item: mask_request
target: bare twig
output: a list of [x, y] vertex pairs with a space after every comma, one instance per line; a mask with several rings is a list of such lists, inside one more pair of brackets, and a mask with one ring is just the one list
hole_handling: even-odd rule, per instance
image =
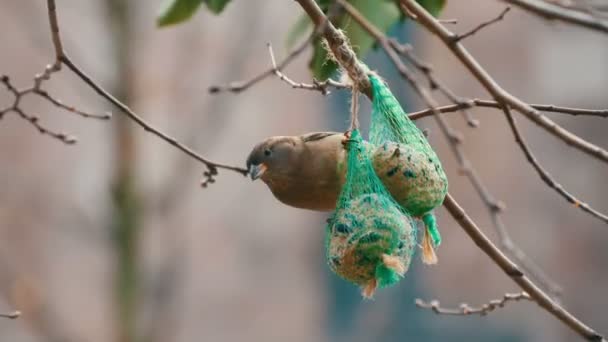
[[234, 82], [224, 85], [217, 85], [209, 87], [209, 92], [212, 93], [228, 92], [239, 93], [247, 89], [261, 81], [275, 74], [276, 70], [281, 71], [303, 52], [304, 52], [313, 40], [315, 36], [315, 31], [304, 42], [288, 54], [288, 56], [280, 63], [276, 66], [274, 66], [246, 81], [240, 81]]
[[[174, 138], [162, 132], [148, 123], [142, 118], [104, 89], [72, 61], [68, 56], [63, 48], [58, 24], [55, 1], [53, 0], [47, 0], [48, 14], [52, 39], [56, 55], [56, 59], [55, 63], [47, 68], [48, 74], [60, 70], [62, 64], [66, 66], [99, 95], [120, 109], [121, 112], [147, 132], [149, 132], [175, 147], [194, 159], [204, 164], [208, 170], [203, 173], [202, 187], [214, 182], [219, 169], [223, 169], [233, 171], [244, 175], [248, 174], [245, 168], [222, 164], [210, 161], [197, 153], [193, 150], [179, 142]], [[43, 79], [48, 76], [43, 74], [38, 78]], [[38, 85], [35, 89], [39, 89]]]
[[494, 299], [479, 307], [473, 307], [466, 303], [460, 304], [458, 309], [441, 307], [439, 301], [435, 300], [428, 302], [426, 302], [420, 299], [416, 299], [416, 305], [421, 308], [431, 309], [435, 314], [452, 315], [462, 316], [473, 315], [477, 315], [484, 316], [499, 308], [503, 308], [508, 302], [524, 300], [532, 301], [531, 297], [525, 292], [518, 293], [507, 293], [500, 299]]
[[295, 89], [303, 89], [316, 91], [320, 91], [324, 95], [329, 94], [329, 87], [333, 87], [339, 89], [343, 89], [350, 88], [350, 85], [343, 83], [341, 83], [329, 78], [325, 81], [321, 81], [313, 80], [313, 84], [299, 83], [294, 81], [285, 75], [277, 65], [276, 62], [271, 44], [267, 43], [268, 48], [274, 74], [280, 79]]
[[[411, 53], [411, 46], [407, 46], [400, 44], [394, 39], [389, 39], [376, 27], [370, 22], [352, 5], [346, 1], [342, 0], [337, 0], [337, 3], [344, 8], [351, 18], [380, 43], [383, 49], [398, 70], [401, 76], [407, 80], [423, 98], [428, 98], [424, 101], [431, 107], [437, 107], [437, 105], [433, 106], [427, 100], [434, 102], [429, 94], [423, 95], [426, 91], [417, 82], [413, 74], [403, 63], [397, 54], [398, 53], [407, 58], [413, 66], [425, 75], [429, 82], [431, 89], [438, 89], [451, 101], [455, 103], [460, 103], [461, 99], [433, 76], [431, 66], [423, 62], [417, 57]], [[470, 127], [478, 127], [479, 122], [473, 118], [466, 108], [461, 108], [463, 115]], [[440, 126], [447, 126], [443, 122]]]
[[516, 141], [522, 150], [529, 162], [537, 172], [542, 180], [551, 188], [555, 190], [559, 194], [576, 207], [577, 207], [608, 224], [608, 216], [599, 212], [591, 207], [586, 203], [580, 200], [571, 194], [552, 178], [552, 177], [543, 167], [538, 161], [530, 149], [525, 140], [518, 127], [515, 119], [512, 115], [510, 109], [504, 108], [503, 110], [506, 116]]
[[6, 313], [0, 313], [0, 318], [16, 319], [21, 316], [21, 312], [19, 311], [12, 311], [14, 312]]
[[544, 309], [587, 340], [592, 341], [605, 341], [604, 337], [582, 322], [552, 299], [537, 286], [519, 269], [517, 265], [507, 258], [489, 239], [477, 226], [449, 193], [444, 201], [443, 205], [480, 249], [487, 255], [516, 283], [536, 302]]
[[590, 14], [584, 13], [579, 11], [566, 9], [562, 7], [554, 5], [544, 1], [530, 0], [502, 0], [505, 2], [523, 9], [545, 19], [552, 20], [556, 20], [583, 27], [603, 33], [608, 33], [608, 21], [601, 20]]
[[601, 148], [570, 132], [557, 124], [523, 101], [504, 90], [485, 70], [465, 48], [462, 44], [454, 40], [455, 34], [442, 25], [420, 5], [413, 0], [400, 0], [402, 5], [417, 16], [418, 22], [428, 29], [432, 33], [438, 36], [469, 71], [484, 87], [491, 94], [493, 98], [503, 106], [509, 106], [521, 113], [547, 131], [562, 140], [567, 144], [580, 150], [604, 162], [608, 163], [608, 152]]
[[[543, 104], [529, 104], [533, 108], [541, 111], [579, 116], [595, 116], [597, 117], [608, 118], [608, 109], [603, 109], [599, 110], [565, 107]], [[448, 105], [435, 108], [437, 110], [441, 113], [447, 113], [459, 111], [463, 108], [481, 107], [486, 108], [494, 108], [499, 109], [503, 108], [501, 104], [496, 101], [491, 100], [471, 99], [467, 99], [458, 104]], [[414, 112], [409, 114], [410, 119], [414, 120], [433, 115], [433, 111], [429, 109]]]
[[[77, 142], [77, 140], [74, 136], [64, 133], [55, 131], [47, 127], [41, 123], [39, 117], [28, 113], [20, 107], [21, 102], [23, 97], [32, 93], [40, 95], [35, 87], [31, 87], [23, 89], [18, 89], [12, 85], [10, 78], [5, 75], [0, 76], [0, 81], [14, 97], [13, 103], [11, 105], [0, 110], [0, 120], [5, 114], [14, 113], [27, 122], [42, 134], [52, 137], [66, 144], [73, 144]], [[47, 95], [45, 96], [41, 95], [45, 99], [54, 104], [59, 101]]]
[[296, 82], [287, 77], [282, 71], [309, 46], [319, 35], [325, 23], [315, 29], [305, 41], [291, 52], [281, 62], [277, 64], [271, 44], [267, 43], [269, 54], [271, 59], [272, 67], [257, 75], [250, 80], [233, 82], [225, 85], [213, 86], [209, 88], [209, 93], [217, 93], [229, 91], [235, 93], [239, 93], [247, 89], [261, 81], [273, 75], [277, 76], [281, 80], [287, 83], [293, 88], [319, 91], [324, 95], [329, 94], [329, 88], [332, 87], [338, 89], [350, 88], [350, 86], [331, 79], [320, 81], [315, 80], [310, 84]]
[[41, 134], [50, 136], [61, 141], [66, 144], [75, 144], [77, 141], [76, 137], [68, 134], [53, 131], [47, 128], [39, 123], [39, 117], [34, 115], [30, 115], [19, 108], [14, 108], [13, 111], [20, 117], [29, 123], [38, 130]]
[[497, 17], [488, 21], [481, 23], [471, 30], [463, 34], [458, 35], [453, 39], [457, 42], [465, 39], [475, 34], [481, 30], [482, 29], [488, 26], [498, 22], [504, 19], [505, 15], [510, 11], [510, 7], [506, 7]]

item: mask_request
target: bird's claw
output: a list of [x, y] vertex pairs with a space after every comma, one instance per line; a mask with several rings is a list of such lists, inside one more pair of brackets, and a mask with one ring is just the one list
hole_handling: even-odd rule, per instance
[[343, 138], [341, 142], [344, 148], [346, 149], [349, 142], [351, 138], [351, 135], [352, 131], [350, 130], [346, 130], [348, 131], [344, 132]]

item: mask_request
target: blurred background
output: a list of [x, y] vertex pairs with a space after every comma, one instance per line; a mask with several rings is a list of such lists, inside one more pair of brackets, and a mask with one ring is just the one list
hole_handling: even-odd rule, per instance
[[[0, 127], [0, 311], [22, 310], [19, 320], [0, 319], [0, 341], [118, 341], [450, 341], [473, 340], [510, 341], [573, 341], [579, 337], [531, 302], [514, 303], [485, 317], [440, 316], [414, 306], [414, 298], [439, 299], [444, 306], [456, 307], [462, 302], [481, 304], [519, 289], [476, 247], [442, 207], [436, 211], [444, 241], [438, 252], [440, 264], [426, 268], [418, 259], [399, 286], [378, 292], [372, 301], [363, 301], [357, 288], [332, 274], [325, 263], [323, 246], [325, 214], [294, 209], [280, 204], [260, 181], [255, 183], [235, 173], [221, 172], [216, 183], [206, 189], [199, 188], [202, 166], [127, 120], [67, 71], [57, 74], [44, 86], [51, 94], [84, 110], [116, 113], [110, 122], [87, 120], [62, 111], [32, 96], [25, 100], [24, 109], [39, 115], [47, 126], [78, 135], [79, 143], [70, 147], [40, 134], [14, 115], [4, 116]], [[295, 1], [233, 1], [220, 17], [201, 10], [189, 23], [158, 30], [154, 24], [160, 1], [130, 0], [57, 0], [58, 12], [65, 46], [72, 59], [109, 90], [153, 124], [213, 160], [242, 166], [253, 145], [268, 136], [347, 128], [349, 94], [337, 91], [327, 96], [290, 88], [273, 77], [240, 94], [208, 94], [208, 86], [249, 78], [270, 66], [265, 42], [273, 42], [278, 59], [285, 55], [285, 32], [302, 11]], [[469, 129], [457, 113], [447, 119], [465, 135], [465, 150], [494, 195], [508, 205], [503, 218], [515, 242], [563, 288], [562, 304], [601, 333], [608, 333], [608, 317], [603, 310], [608, 304], [608, 233], [605, 224], [573, 207], [542, 183], [515, 143], [502, 113], [492, 109], [474, 109], [481, 127]], [[588, 108], [608, 108], [608, 37], [595, 32], [543, 21], [514, 8], [503, 21], [466, 40], [465, 44], [502, 86], [528, 102]], [[3, 1], [0, 5], [0, 71], [23, 87], [54, 58], [44, 1]], [[602, 212], [608, 211], [608, 187], [606, 165], [574, 150], [524, 119], [517, 118], [538, 158], [563, 186]], [[462, 97], [489, 97], [435, 37], [409, 23], [391, 33], [414, 44], [417, 52], [436, 67], [437, 75]], [[496, 239], [490, 217], [467, 179], [459, 174], [454, 158], [433, 119], [423, 119], [417, 123], [428, 130], [450, 179], [450, 191], [489, 236]], [[461, 33], [497, 15], [505, 6], [497, 1], [451, 0], [442, 17], [459, 19], [452, 29]], [[547, 114], [554, 120], [600, 146], [608, 146], [606, 119]], [[424, 108], [378, 50], [365, 60], [386, 77], [409, 111]], [[310, 81], [307, 65], [309, 51], [285, 71], [296, 81]], [[0, 90], [0, 107], [11, 102], [11, 95]], [[366, 123], [369, 104], [364, 101], [362, 120]]]

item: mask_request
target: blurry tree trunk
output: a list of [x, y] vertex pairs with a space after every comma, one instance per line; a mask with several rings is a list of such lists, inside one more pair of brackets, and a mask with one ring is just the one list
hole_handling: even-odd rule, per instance
[[[111, 221], [116, 264], [115, 282], [117, 337], [117, 342], [130, 342], [136, 340], [137, 291], [138, 267], [137, 268], [138, 240], [141, 220], [140, 201], [134, 184], [135, 160], [135, 138], [133, 132], [133, 126], [124, 115], [116, 115], [114, 119], [114, 173], [112, 183], [112, 191], [113, 209]], [[131, 53], [132, 32], [129, 23], [129, 2], [121, 0], [107, 0], [108, 17], [113, 36], [111, 40], [114, 44], [114, 64], [117, 71], [111, 92], [124, 103], [129, 105], [132, 99], [133, 89], [133, 72], [130, 59]]]

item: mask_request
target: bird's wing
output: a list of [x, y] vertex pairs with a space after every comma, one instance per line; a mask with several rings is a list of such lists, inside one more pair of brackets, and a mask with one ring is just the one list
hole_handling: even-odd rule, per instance
[[342, 134], [344, 133], [334, 132], [315, 132], [311, 133], [308, 133], [300, 136], [305, 143], [310, 142], [321, 140], [330, 136], [333, 136], [338, 134]]

